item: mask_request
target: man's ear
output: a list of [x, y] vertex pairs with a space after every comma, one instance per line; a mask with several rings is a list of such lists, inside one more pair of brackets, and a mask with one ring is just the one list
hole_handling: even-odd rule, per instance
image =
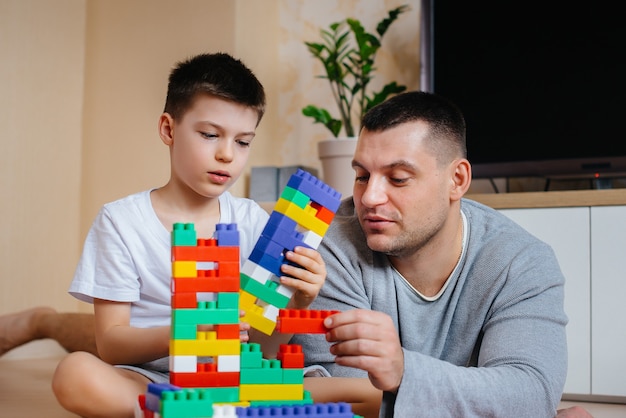
[[450, 200], [460, 200], [465, 194], [470, 187], [472, 175], [470, 162], [466, 159], [463, 158], [455, 160], [451, 166], [452, 171], [452, 175], [451, 179], [452, 183], [452, 187], [450, 191]]
[[158, 123], [158, 129], [160, 137], [164, 144], [168, 146], [172, 146], [174, 139], [173, 137], [174, 133], [174, 120], [170, 114], [165, 112], [160, 117]]

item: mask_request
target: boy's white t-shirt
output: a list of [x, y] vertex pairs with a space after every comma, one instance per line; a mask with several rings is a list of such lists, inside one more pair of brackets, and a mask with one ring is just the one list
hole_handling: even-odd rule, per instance
[[[161, 224], [151, 204], [149, 189], [104, 205], [95, 219], [87, 236], [74, 277], [68, 292], [80, 300], [92, 303], [94, 298], [123, 302], [131, 302], [131, 326], [146, 328], [170, 324], [171, 310], [171, 231]], [[241, 263], [247, 259], [270, 216], [253, 200], [234, 197], [226, 191], [219, 197], [220, 209], [220, 223], [236, 223], [239, 234]]]

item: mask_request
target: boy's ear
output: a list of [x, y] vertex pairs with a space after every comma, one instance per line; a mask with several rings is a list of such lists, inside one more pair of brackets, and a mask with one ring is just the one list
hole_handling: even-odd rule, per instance
[[158, 123], [158, 129], [161, 139], [165, 145], [170, 146], [173, 144], [174, 121], [172, 117], [169, 113], [163, 113], [160, 117]]

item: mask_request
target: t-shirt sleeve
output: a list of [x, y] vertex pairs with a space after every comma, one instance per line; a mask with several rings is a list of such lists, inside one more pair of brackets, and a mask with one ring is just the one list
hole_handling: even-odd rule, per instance
[[71, 295], [85, 302], [92, 303], [94, 298], [123, 302], [133, 302], [139, 300], [140, 294], [140, 283], [133, 260], [121, 234], [110, 213], [103, 207], [91, 226], [84, 244], [83, 251], [75, 272], [69, 291]]

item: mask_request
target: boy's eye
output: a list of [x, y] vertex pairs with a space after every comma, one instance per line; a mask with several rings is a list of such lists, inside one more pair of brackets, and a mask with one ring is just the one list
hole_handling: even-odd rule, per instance
[[237, 140], [236, 143], [243, 147], [250, 147], [251, 143], [250, 141], [244, 140]]
[[204, 137], [205, 138], [209, 139], [210, 138], [214, 138], [218, 137], [218, 135], [213, 133], [205, 132], [200, 132], [200, 135]]

